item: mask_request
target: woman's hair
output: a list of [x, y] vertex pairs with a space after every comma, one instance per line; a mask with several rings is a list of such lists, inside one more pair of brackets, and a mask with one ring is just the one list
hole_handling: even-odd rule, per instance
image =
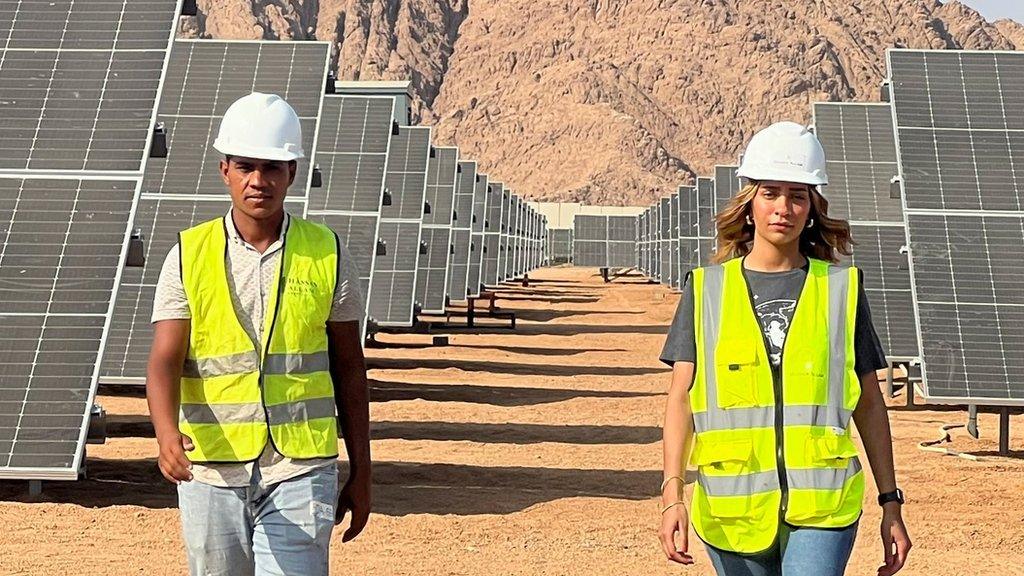
[[[849, 224], [846, 220], [830, 218], [827, 214], [828, 201], [820, 194], [815, 191], [810, 194], [811, 211], [808, 218], [814, 218], [814, 226], [803, 230], [800, 237], [800, 252], [807, 257], [834, 263], [838, 262], [837, 252], [844, 255], [851, 255], [853, 242]], [[741, 190], [716, 217], [716, 223], [718, 235], [716, 252], [712, 259], [717, 265], [733, 258], [747, 255], [750, 251], [755, 232], [754, 224], [748, 224], [746, 219], [751, 212], [751, 205], [760, 188], [760, 183], [752, 181], [744, 186]]]

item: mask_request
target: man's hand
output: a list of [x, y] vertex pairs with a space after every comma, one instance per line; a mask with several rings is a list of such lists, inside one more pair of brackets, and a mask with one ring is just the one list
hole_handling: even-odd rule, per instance
[[369, 469], [360, 469], [359, 472], [353, 472], [339, 494], [336, 509], [335, 525], [340, 524], [344, 519], [346, 514], [351, 510], [352, 516], [350, 525], [343, 535], [342, 542], [349, 542], [358, 536], [367, 524], [371, 508], [371, 475]]
[[194, 450], [194, 445], [188, 436], [176, 432], [163, 438], [158, 438], [159, 452], [158, 464], [161, 472], [166, 479], [175, 484], [192, 480], [191, 463], [184, 452]]
[[878, 576], [892, 576], [902, 569], [905, 563], [912, 544], [903, 521], [898, 503], [889, 503], [884, 506], [881, 524], [881, 537], [884, 549], [884, 565], [878, 568]]

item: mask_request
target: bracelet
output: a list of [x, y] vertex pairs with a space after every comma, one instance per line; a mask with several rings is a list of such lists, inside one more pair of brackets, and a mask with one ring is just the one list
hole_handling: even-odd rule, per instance
[[681, 500], [674, 502], [662, 508], [661, 513], [662, 515], [670, 509], [676, 506], [681, 504], [685, 504], [685, 502]]
[[673, 480], [678, 480], [683, 483], [685, 484], [685, 482], [682, 477], [678, 476], [673, 476], [666, 479], [665, 479], [661, 485], [660, 491], [663, 492], [668, 483]]

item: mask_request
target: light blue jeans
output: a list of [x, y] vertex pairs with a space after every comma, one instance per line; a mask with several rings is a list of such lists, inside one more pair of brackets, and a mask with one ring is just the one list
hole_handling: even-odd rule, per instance
[[778, 539], [773, 547], [760, 554], [746, 555], [720, 550], [709, 545], [705, 545], [718, 576], [843, 576], [855, 541], [858, 522], [847, 528], [839, 529], [798, 528], [785, 524], [781, 525]]
[[258, 467], [250, 486], [239, 488], [216, 487], [195, 481], [178, 484], [179, 507], [191, 576], [275, 576], [292, 575], [327, 576], [330, 539], [339, 489], [336, 466], [325, 466], [298, 477], [265, 487], [260, 487]]

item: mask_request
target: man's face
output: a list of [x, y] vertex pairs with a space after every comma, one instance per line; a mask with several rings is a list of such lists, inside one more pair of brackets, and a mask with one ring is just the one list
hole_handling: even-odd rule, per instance
[[234, 207], [255, 220], [262, 220], [278, 216], [283, 210], [283, 205], [287, 191], [295, 177], [297, 166], [296, 161], [275, 161], [233, 156], [229, 159], [221, 159], [220, 169], [224, 183], [228, 187]]

